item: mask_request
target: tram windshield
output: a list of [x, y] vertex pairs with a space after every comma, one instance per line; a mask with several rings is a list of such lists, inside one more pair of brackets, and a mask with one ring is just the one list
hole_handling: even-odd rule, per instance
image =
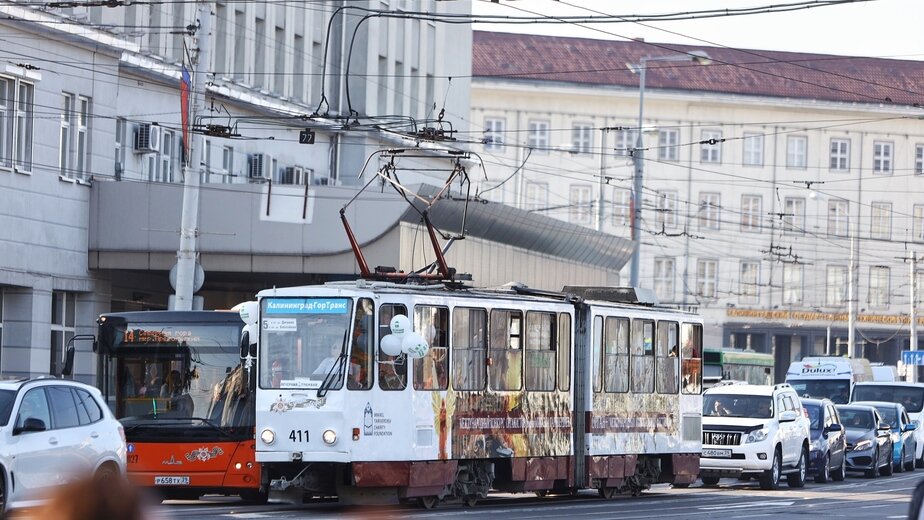
[[320, 389], [323, 383], [326, 389], [336, 390], [342, 387], [348, 363], [346, 357], [349, 337], [352, 300], [347, 298], [267, 298], [262, 301], [259, 381], [262, 388]]

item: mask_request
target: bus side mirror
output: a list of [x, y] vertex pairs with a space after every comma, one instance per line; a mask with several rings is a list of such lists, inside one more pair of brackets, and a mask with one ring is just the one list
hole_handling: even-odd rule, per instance
[[243, 359], [249, 356], [252, 357], [256, 357], [257, 353], [257, 346], [258, 332], [256, 324], [248, 324], [243, 327], [240, 344], [240, 357]]
[[249, 331], [245, 329], [242, 333], [239, 346], [240, 350], [240, 356], [242, 359], [247, 357], [249, 355], [250, 349]]
[[68, 345], [65, 353], [65, 358], [64, 365], [62, 369], [61, 376], [68, 377], [72, 375], [73, 371], [75, 355], [75, 348], [73, 344]]

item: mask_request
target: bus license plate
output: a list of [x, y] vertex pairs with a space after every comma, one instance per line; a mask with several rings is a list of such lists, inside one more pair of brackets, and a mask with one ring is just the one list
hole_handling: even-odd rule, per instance
[[702, 456], [707, 457], [722, 458], [726, 458], [731, 457], [732, 453], [732, 449], [702, 449]]
[[190, 476], [155, 476], [155, 485], [190, 485]]

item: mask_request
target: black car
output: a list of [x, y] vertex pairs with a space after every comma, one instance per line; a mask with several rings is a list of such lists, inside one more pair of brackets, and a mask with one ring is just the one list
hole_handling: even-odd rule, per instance
[[875, 478], [880, 474], [888, 476], [892, 474], [893, 443], [891, 436], [891, 427], [888, 423], [883, 421], [878, 411], [873, 406], [859, 405], [835, 405], [846, 432], [847, 440], [847, 471], [864, 471], [866, 478]]
[[816, 482], [825, 483], [832, 479], [839, 481], [844, 480], [846, 473], [847, 465], [846, 434], [843, 430], [839, 416], [833, 402], [827, 399], [815, 399], [803, 398], [802, 404], [810, 419], [810, 453], [808, 473], [814, 475]]

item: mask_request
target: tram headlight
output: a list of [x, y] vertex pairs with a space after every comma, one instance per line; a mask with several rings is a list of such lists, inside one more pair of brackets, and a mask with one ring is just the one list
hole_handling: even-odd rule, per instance
[[275, 441], [276, 436], [275, 432], [271, 429], [267, 428], [267, 429], [262, 430], [260, 437], [263, 443], [268, 445], [272, 445]]
[[334, 430], [328, 429], [323, 432], [322, 437], [323, 441], [328, 445], [332, 445], [336, 443], [337, 439], [337, 435]]

